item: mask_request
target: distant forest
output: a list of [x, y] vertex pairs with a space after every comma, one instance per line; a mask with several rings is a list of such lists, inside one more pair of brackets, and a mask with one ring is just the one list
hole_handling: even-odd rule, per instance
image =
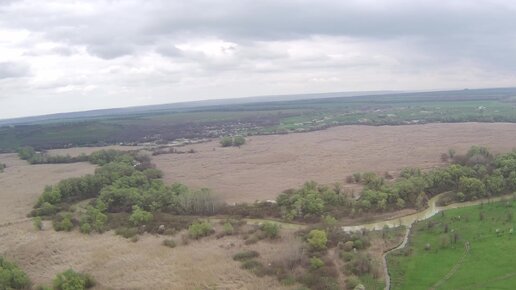
[[91, 114], [81, 113], [68, 113], [59, 118], [55, 116], [27, 118], [23, 120], [4, 120], [0, 122], [0, 152], [14, 152], [18, 147], [31, 146], [38, 150], [45, 149], [92, 145], [124, 144], [128, 145], [145, 142], [164, 143], [178, 139], [213, 138], [230, 135], [286, 134], [292, 132], [303, 132], [324, 129], [332, 126], [358, 124], [367, 125], [403, 125], [408, 124], [468, 122], [516, 122], [516, 88], [506, 88], [414, 93], [402, 93], [349, 97], [337, 97], [271, 102], [263, 102], [232, 104], [179, 108], [168, 105], [126, 109], [108, 110], [104, 113]]

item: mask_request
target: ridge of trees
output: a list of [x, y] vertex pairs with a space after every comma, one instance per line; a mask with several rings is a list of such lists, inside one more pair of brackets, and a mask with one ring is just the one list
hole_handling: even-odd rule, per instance
[[[179, 182], [167, 187], [161, 179], [163, 173], [150, 163], [150, 157], [146, 155], [110, 150], [102, 150], [89, 155], [89, 162], [100, 165], [93, 174], [63, 180], [52, 186], [47, 186], [35, 205], [32, 215], [53, 219], [55, 229], [68, 231], [78, 225], [83, 233], [89, 233], [93, 231], [102, 232], [107, 229], [110, 217], [126, 213], [131, 214], [123, 220], [129, 225], [139, 226], [150, 222], [155, 213], [164, 213], [178, 215], [207, 215], [214, 214], [220, 205], [207, 189], [192, 190]], [[84, 211], [77, 213], [72, 213], [71, 205], [80, 201], [91, 199]]]
[[438, 168], [425, 172], [415, 168], [407, 168], [401, 171], [399, 178], [389, 183], [382, 177], [370, 172], [362, 174], [354, 174], [351, 178], [365, 185], [358, 199], [354, 199], [338, 185], [332, 187], [318, 184], [312, 181], [304, 184], [301, 188], [288, 190], [277, 197], [277, 204], [280, 208], [283, 218], [290, 220], [296, 219], [301, 220], [317, 219], [326, 213], [337, 217], [352, 216], [357, 213], [368, 212], [383, 212], [406, 208], [421, 208], [426, 206], [428, 199], [440, 193], [450, 192], [442, 202], [448, 203], [455, 201], [459, 202], [495, 196], [516, 191], [516, 150], [505, 154], [494, 155], [484, 147], [473, 146], [465, 155], [458, 155], [451, 151], [448, 165], [442, 168]]

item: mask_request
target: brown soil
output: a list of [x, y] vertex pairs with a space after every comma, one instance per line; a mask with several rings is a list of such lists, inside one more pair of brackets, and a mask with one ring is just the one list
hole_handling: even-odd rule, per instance
[[259, 136], [249, 137], [246, 144], [240, 148], [221, 148], [217, 141], [187, 146], [185, 150], [192, 148], [196, 150], [196, 154], [168, 154], [154, 157], [154, 161], [164, 172], [166, 182], [181, 182], [194, 187], [206, 187], [213, 190], [228, 202], [252, 202], [256, 200], [275, 199], [278, 194], [286, 189], [301, 186], [307, 179], [327, 184], [337, 182], [344, 183], [345, 177], [355, 172], [374, 171], [382, 175], [388, 170], [392, 175], [407, 166], [429, 168], [441, 165], [440, 155], [452, 147], [458, 152], [463, 152], [473, 145], [484, 145], [496, 152], [510, 151], [516, 144], [516, 124], [500, 123], [459, 123], [457, 124], [435, 124], [396, 126], [343, 126], [315, 132], [284, 135]]

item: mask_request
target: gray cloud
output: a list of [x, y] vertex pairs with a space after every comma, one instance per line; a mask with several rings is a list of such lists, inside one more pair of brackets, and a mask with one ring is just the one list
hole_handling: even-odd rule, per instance
[[0, 80], [4, 79], [17, 78], [28, 76], [30, 72], [30, 70], [28, 66], [24, 64], [19, 63], [7, 62], [1, 62], [0, 65]]
[[[514, 85], [516, 78], [516, 2], [497, 0], [452, 0], [448, 1], [414, 0], [323, 0], [319, 1], [297, 0], [274, 1], [230, 0], [151, 1], [135, 0], [118, 1], [106, 0], [71, 1], [63, 0], [0, 0], [0, 31], [5, 31], [3, 39], [0, 33], [0, 63], [11, 63], [0, 67], [0, 76], [27, 76], [25, 96], [44, 95], [63, 106], [51, 110], [67, 110], [83, 103], [88, 110], [91, 103], [77, 99], [77, 95], [97, 94], [104, 102], [96, 106], [110, 106], [122, 100], [133, 106], [142, 100], [150, 102], [182, 101], [191, 99], [338, 90], [411, 89]], [[6, 84], [4, 77], [4, 86], [15, 94], [19, 81]], [[5, 112], [14, 116], [21, 112]], [[30, 68], [19, 63], [31, 63]]]

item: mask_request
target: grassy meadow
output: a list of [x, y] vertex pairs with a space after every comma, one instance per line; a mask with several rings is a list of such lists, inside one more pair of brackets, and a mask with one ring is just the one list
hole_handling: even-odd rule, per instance
[[515, 223], [516, 203], [515, 199], [510, 200], [457, 209], [447, 210], [426, 221], [418, 223], [413, 226], [407, 247], [391, 254], [387, 258], [392, 284], [392, 289], [408, 289], [412, 290], [423, 289], [512, 289], [516, 284], [516, 242], [513, 231]]

